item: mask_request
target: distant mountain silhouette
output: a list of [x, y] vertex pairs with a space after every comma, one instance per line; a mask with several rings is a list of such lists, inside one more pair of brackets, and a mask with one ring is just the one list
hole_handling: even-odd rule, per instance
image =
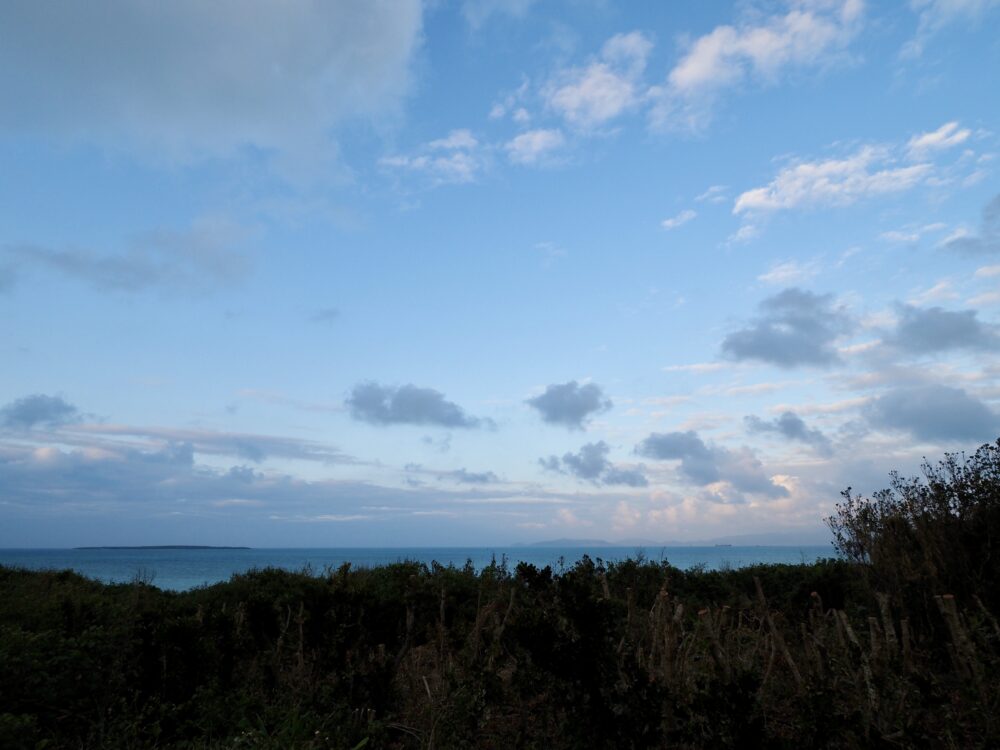
[[565, 538], [518, 544], [513, 546], [548, 547], [586, 547], [590, 548], [609, 547], [690, 547], [723, 545], [744, 546], [818, 546], [828, 544], [833, 540], [829, 532], [817, 531], [804, 532], [764, 532], [720, 537], [691, 541], [667, 540], [657, 540], [638, 538], [628, 538], [616, 541], [596, 539], [583, 539]]

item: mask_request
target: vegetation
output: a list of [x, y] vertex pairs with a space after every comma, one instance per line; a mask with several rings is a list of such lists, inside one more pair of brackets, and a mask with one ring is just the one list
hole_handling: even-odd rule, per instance
[[847, 494], [830, 523], [844, 558], [797, 566], [775, 565], [725, 571], [683, 570], [640, 558], [610, 565], [586, 558], [565, 570], [496, 563], [483, 570], [405, 563], [358, 571], [346, 565], [319, 575], [267, 569], [233, 577], [229, 582], [181, 593], [164, 592], [138, 580], [128, 585], [103, 585], [67, 572], [34, 572], [0, 567], [0, 747], [344, 748], [1000, 747], [1000, 689], [994, 679], [1000, 659], [1000, 628], [996, 620], [998, 442], [965, 461], [950, 456], [922, 480], [893, 480], [893, 487], [869, 500]]

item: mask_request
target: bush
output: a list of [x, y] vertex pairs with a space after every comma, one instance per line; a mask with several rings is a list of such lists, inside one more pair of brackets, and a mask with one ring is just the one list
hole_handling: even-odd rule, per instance
[[870, 499], [854, 495], [849, 487], [843, 494], [844, 502], [838, 505], [836, 514], [826, 520], [835, 535], [835, 546], [844, 557], [863, 566], [874, 589], [888, 594], [917, 613], [936, 610], [932, 596], [951, 594], [968, 603], [977, 594], [990, 609], [1000, 604], [1000, 587], [996, 586], [1000, 569], [1000, 439], [994, 444], [983, 444], [970, 459], [963, 454], [949, 454], [935, 466], [925, 462], [922, 477], [906, 478], [891, 473], [890, 487], [875, 493]]

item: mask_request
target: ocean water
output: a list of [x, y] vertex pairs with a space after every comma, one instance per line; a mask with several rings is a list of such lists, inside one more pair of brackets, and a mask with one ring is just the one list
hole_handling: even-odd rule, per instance
[[356, 567], [369, 567], [403, 561], [417, 561], [430, 565], [433, 560], [443, 565], [464, 566], [469, 560], [477, 570], [505, 558], [511, 568], [521, 561], [541, 567], [550, 566], [555, 570], [571, 566], [585, 555], [607, 561], [617, 561], [642, 555], [653, 561], [665, 560], [682, 570], [701, 565], [708, 569], [746, 566], [761, 563], [808, 563], [835, 555], [831, 546], [778, 546], [634, 547], [504, 547], [434, 548], [290, 548], [218, 549], [0, 549], [0, 564], [34, 569], [73, 570], [85, 576], [105, 582], [127, 582], [138, 577], [166, 590], [183, 590], [227, 580], [233, 575], [256, 568], [273, 567], [296, 571], [308, 568], [317, 573], [349, 563]]

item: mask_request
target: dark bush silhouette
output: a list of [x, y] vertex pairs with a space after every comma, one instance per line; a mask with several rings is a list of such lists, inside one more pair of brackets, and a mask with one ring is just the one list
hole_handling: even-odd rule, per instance
[[922, 477], [904, 478], [893, 472], [890, 487], [874, 494], [870, 499], [853, 495], [850, 488], [843, 493], [844, 502], [838, 505], [836, 514], [828, 519], [838, 551], [847, 559], [858, 563], [868, 575], [873, 589], [890, 595], [916, 615], [938, 610], [933, 596], [951, 594], [968, 603], [977, 595], [994, 612], [1000, 602], [1000, 469], [1000, 439], [994, 444], [984, 444], [969, 458], [951, 453], [935, 466], [925, 462]]

